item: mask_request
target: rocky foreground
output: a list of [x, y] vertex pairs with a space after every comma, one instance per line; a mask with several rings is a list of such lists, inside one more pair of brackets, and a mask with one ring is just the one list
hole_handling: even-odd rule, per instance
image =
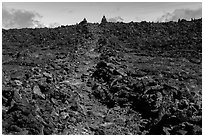
[[52, 29], [47, 28], [31, 29], [22, 29], [2, 30], [2, 59], [2, 130], [3, 134], [34, 135], [66, 135], [70, 134], [75, 135], [111, 135], [115, 134], [124, 135], [183, 135], [187, 134], [194, 135], [202, 135], [202, 129], [202, 56], [202, 19], [189, 21], [182, 20], [178, 22], [158, 23], [150, 23], [146, 22], [136, 23], [108, 23], [104, 18], [101, 23], [90, 24], [84, 21], [72, 26], [63, 26]]

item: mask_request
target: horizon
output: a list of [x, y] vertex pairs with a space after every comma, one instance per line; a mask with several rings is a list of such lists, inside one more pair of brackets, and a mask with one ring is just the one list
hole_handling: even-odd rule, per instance
[[121, 22], [125, 23], [146, 21], [147, 22], [163, 22], [176, 21], [179, 19], [191, 20], [192, 19], [198, 19], [202, 18], [202, 2], [54, 2], [56, 3], [50, 2], [2, 2], [2, 29], [9, 29], [18, 28], [16, 29], [25, 28], [54, 28], [59, 26], [74, 25], [81, 22], [85, 17], [88, 23], [100, 23], [101, 20], [104, 14], [108, 22]]
[[[15, 29], [19, 30], [17, 29], [39, 29], [48, 28], [48, 29], [52, 28], [56, 28], [64, 26], [68, 26], [69, 28], [69, 26], [78, 25], [81, 21], [75, 24], [72, 24], [68, 25], [68, 24], [56, 26], [54, 27], [45, 26], [41, 27], [31, 27], [17, 28], [1, 28], [4, 30], [12, 30], [13, 29], [14, 30]], [[138, 21], [133, 22], [133, 21], [127, 22], [107, 22], [110, 23], [122, 23], [127, 24], [132, 22], [134, 23], [140, 23], [144, 22], [151, 23], [165, 23], [174, 22], [178, 22], [178, 20], [183, 20], [183, 19], [179, 19], [176, 21], [172, 21], [162, 22], [158, 22], [146, 21], [142, 21], [136, 22]], [[100, 22], [91, 22], [87, 21], [88, 24], [92, 24], [96, 23], [100, 24]], [[194, 20], [198, 20], [202, 19], [202, 17], [200, 18], [196, 18], [198, 19], [192, 18]], [[188, 20], [184, 19], [184, 20], [188, 21], [192, 21], [193, 20]]]

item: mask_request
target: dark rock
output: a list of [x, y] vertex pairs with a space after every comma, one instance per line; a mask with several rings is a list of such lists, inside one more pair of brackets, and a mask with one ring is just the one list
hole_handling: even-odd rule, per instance
[[13, 80], [20, 80], [24, 79], [24, 73], [22, 72], [15, 72], [13, 73], [12, 73], [10, 77], [12, 81]]
[[87, 24], [87, 21], [85, 17], [83, 20], [84, 21], [82, 21], [78, 24], [82, 25]]
[[105, 135], [104, 131], [103, 130], [98, 128], [99, 127], [89, 127], [91, 130], [92, 131], [94, 132], [94, 135]]
[[14, 90], [12, 88], [4, 87], [3, 86], [2, 95], [3, 99], [2, 100], [4, 105], [5, 103], [5, 106], [10, 106], [11, 104], [11, 102], [13, 98], [14, 94]]
[[102, 25], [106, 24], [107, 22], [106, 18], [107, 17], [103, 16], [101, 22]]

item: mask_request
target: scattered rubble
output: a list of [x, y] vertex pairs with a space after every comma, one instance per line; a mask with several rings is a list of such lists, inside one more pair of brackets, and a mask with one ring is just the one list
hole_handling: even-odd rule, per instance
[[2, 30], [2, 50], [3, 54], [2, 75], [2, 134], [16, 135], [109, 135], [202, 135], [202, 129], [202, 63], [201, 59], [202, 45], [201, 29], [202, 23], [201, 19], [189, 21], [160, 23], [141, 22], [119, 23], [108, 23], [104, 15], [100, 24], [96, 23], [92, 24], [85, 19], [78, 24], [70, 26], [63, 26], [56, 28], [20, 29]]

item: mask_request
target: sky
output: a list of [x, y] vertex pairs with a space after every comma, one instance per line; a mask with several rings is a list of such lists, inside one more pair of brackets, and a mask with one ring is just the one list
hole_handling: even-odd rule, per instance
[[104, 14], [109, 22], [115, 22], [119, 21], [123, 22], [128, 22], [135, 21], [133, 22], [148, 21], [160, 22], [169, 21], [177, 21], [180, 17], [188, 20], [192, 18], [202, 18], [202, 2], [94, 2], [75, 2], [77, 3], [71, 2], [2, 2], [2, 27], [7, 29], [12, 28], [38, 27], [55, 27], [61, 25], [70, 25], [78, 23], [84, 19], [82, 18], [86, 18], [88, 22], [100, 22]]

